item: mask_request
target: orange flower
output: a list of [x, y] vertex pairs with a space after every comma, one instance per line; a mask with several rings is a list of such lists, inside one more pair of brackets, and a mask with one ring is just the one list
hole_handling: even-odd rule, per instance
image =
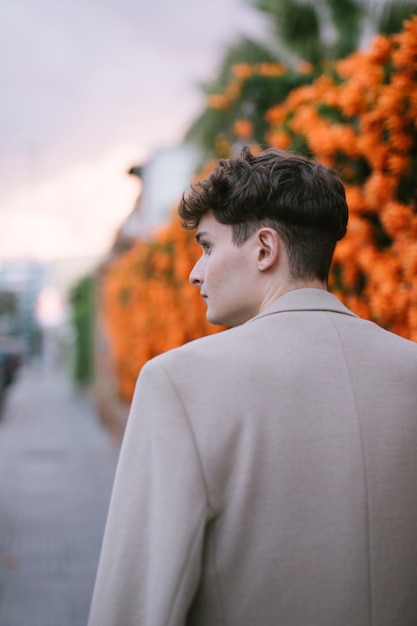
[[390, 153], [387, 158], [387, 164], [388, 168], [393, 175], [400, 177], [404, 175], [408, 175], [411, 171], [411, 163], [410, 156], [396, 153]]
[[234, 123], [233, 130], [237, 138], [242, 139], [250, 139], [253, 134], [253, 126], [251, 122], [247, 119], [239, 119]]
[[230, 98], [223, 94], [209, 94], [207, 97], [207, 107], [214, 109], [224, 109], [228, 107], [230, 103]]
[[313, 65], [309, 62], [305, 60], [300, 60], [297, 65], [296, 68], [299, 73], [304, 74], [311, 74], [313, 71]]
[[392, 55], [392, 60], [395, 67], [406, 71], [407, 72], [414, 72], [417, 64], [417, 21], [415, 16], [410, 20], [406, 20], [404, 23], [404, 30], [395, 37], [393, 39], [396, 47]]
[[389, 201], [393, 198], [396, 185], [396, 180], [392, 177], [387, 176], [376, 170], [375, 170], [367, 180], [364, 186], [364, 195], [367, 205], [368, 210], [378, 211]]
[[346, 185], [345, 189], [346, 191], [346, 199], [348, 204], [349, 210], [351, 214], [355, 213], [359, 213], [363, 212], [366, 205], [365, 200], [363, 196], [363, 192], [361, 187], [357, 185]]
[[276, 131], [272, 130], [266, 135], [266, 139], [269, 145], [273, 147], [279, 148], [284, 150], [290, 148], [291, 142], [291, 138], [289, 134], [283, 131]]
[[265, 116], [266, 121], [272, 124], [277, 124], [281, 122], [285, 119], [288, 114], [288, 110], [280, 104], [273, 107], [268, 110]]
[[255, 69], [258, 74], [262, 76], [280, 76], [286, 73], [287, 69], [285, 65], [278, 63], [269, 63], [265, 62], [259, 64], [255, 66]]
[[366, 111], [367, 107], [367, 102], [365, 93], [361, 85], [352, 81], [350, 81], [341, 86], [339, 93], [339, 104], [344, 114], [348, 117], [354, 117]]
[[382, 35], [377, 35], [374, 39], [371, 45], [368, 55], [370, 60], [376, 63], [383, 65], [389, 61], [392, 50], [393, 41], [386, 36]]
[[248, 78], [252, 75], [253, 71], [253, 69], [251, 65], [245, 63], [241, 63], [233, 65], [231, 69], [232, 73], [237, 79], [244, 80]]

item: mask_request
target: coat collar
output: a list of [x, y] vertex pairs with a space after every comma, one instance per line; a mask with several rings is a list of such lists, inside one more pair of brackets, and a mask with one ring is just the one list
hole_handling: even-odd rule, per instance
[[289, 291], [282, 295], [255, 317], [251, 321], [270, 315], [277, 313], [295, 311], [328, 311], [348, 315], [354, 317], [358, 317], [341, 303], [336, 297], [329, 292], [321, 289], [313, 288], [302, 288]]

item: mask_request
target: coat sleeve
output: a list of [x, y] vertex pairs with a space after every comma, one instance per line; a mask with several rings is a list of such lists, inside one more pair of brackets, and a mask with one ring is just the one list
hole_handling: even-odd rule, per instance
[[181, 399], [157, 357], [142, 369], [137, 383], [118, 463], [109, 510], [90, 613], [89, 626], [183, 626], [199, 581], [205, 528], [209, 513], [204, 480], [194, 440]]

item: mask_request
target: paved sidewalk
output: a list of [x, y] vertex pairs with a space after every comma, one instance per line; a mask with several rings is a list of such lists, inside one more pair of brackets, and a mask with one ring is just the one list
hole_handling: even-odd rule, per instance
[[88, 614], [112, 483], [119, 450], [119, 443], [111, 440], [99, 422], [87, 397], [72, 386], [63, 373], [51, 367], [29, 365], [21, 371], [19, 378], [9, 390], [0, 422], [0, 626], [86, 626]]

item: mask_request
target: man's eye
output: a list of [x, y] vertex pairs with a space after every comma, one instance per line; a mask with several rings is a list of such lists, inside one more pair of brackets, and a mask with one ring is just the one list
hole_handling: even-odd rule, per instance
[[211, 247], [211, 245], [207, 243], [202, 243], [201, 246], [204, 252], [208, 253], [210, 251]]

